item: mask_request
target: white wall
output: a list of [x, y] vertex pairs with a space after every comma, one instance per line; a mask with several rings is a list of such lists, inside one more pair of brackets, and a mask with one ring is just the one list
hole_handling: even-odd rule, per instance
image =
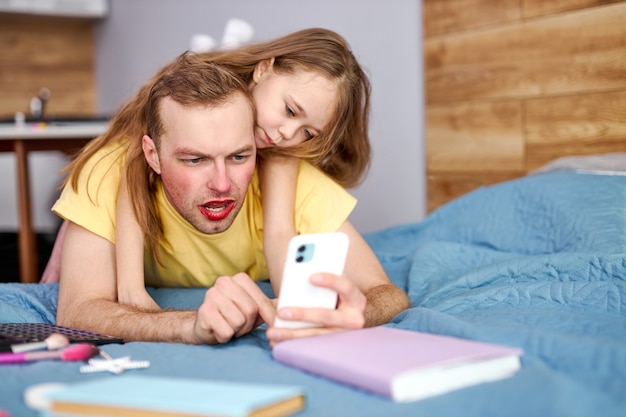
[[[351, 191], [360, 200], [351, 220], [361, 232], [375, 231], [393, 225], [421, 220], [425, 214], [425, 182], [421, 30], [421, 15], [420, 2], [415, 0], [320, 0], [312, 1], [278, 0], [111, 0], [111, 15], [96, 24], [96, 71], [99, 113], [111, 113], [161, 66], [188, 48], [191, 35], [202, 32], [220, 41], [226, 21], [234, 17], [244, 19], [254, 26], [256, 40], [265, 40], [307, 27], [324, 27], [337, 31], [346, 38], [371, 79], [373, 90], [370, 134], [374, 153], [371, 169], [364, 183]], [[31, 174], [34, 185], [34, 219], [37, 230], [53, 228], [57, 219], [48, 212], [56, 193], [51, 183], [57, 180], [53, 175], [65, 161], [56, 154], [38, 156], [31, 156]], [[0, 209], [0, 218], [17, 228], [15, 217], [15, 201], [9, 201], [8, 210]], [[49, 158], [35, 162], [33, 158]]]

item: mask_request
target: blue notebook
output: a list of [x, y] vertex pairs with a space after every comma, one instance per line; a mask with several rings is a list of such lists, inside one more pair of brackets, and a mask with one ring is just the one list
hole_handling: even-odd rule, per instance
[[287, 416], [302, 409], [305, 404], [305, 397], [302, 389], [298, 387], [281, 385], [168, 377], [120, 375], [70, 385], [67, 389], [51, 392], [48, 396], [50, 404], [49, 416], [79, 416], [112, 416], [123, 415], [128, 417], [149, 415], [158, 412], [159, 416], [175, 415], [180, 416], [249, 416], [253, 414], [265, 417], [274, 417]]

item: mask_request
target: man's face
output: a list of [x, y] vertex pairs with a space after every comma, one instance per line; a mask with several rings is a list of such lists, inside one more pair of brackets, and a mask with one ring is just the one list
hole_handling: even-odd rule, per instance
[[144, 153], [149, 164], [161, 177], [167, 199], [184, 219], [201, 232], [210, 234], [223, 232], [231, 226], [243, 204], [248, 186], [254, 172], [255, 162], [254, 120], [250, 103], [243, 94], [238, 93], [218, 107], [185, 107], [168, 98], [162, 101], [160, 110], [164, 128], [158, 153], [151, 138], [144, 135], [143, 142]]

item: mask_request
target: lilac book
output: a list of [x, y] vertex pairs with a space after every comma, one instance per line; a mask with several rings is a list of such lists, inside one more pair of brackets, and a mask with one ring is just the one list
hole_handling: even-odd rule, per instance
[[373, 327], [281, 342], [273, 350], [274, 359], [284, 364], [402, 402], [418, 400], [476, 384], [504, 379], [511, 376], [520, 369], [521, 349], [452, 337], [386, 327]]

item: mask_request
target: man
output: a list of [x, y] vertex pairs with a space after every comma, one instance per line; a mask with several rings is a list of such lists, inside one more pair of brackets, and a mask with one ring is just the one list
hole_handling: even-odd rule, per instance
[[[69, 181], [53, 210], [69, 222], [62, 251], [57, 324], [92, 330], [121, 337], [127, 341], [135, 340], [217, 344], [245, 334], [264, 322], [269, 324], [267, 335], [272, 344], [290, 338], [386, 322], [408, 305], [406, 295], [390, 283], [376, 257], [358, 232], [346, 220], [337, 228], [350, 236], [351, 244], [344, 276], [322, 274], [311, 277], [315, 284], [336, 290], [339, 295], [338, 308], [334, 311], [291, 308], [278, 311], [280, 318], [316, 322], [321, 327], [310, 329], [288, 329], [271, 327], [276, 313], [273, 302], [266, 297], [250, 277], [264, 262], [262, 251], [257, 244], [261, 230], [258, 180], [255, 175], [254, 107], [244, 84], [234, 76], [218, 66], [183, 56], [160, 72], [139, 94], [137, 100], [128, 104], [116, 115], [108, 132], [96, 140], [72, 163]], [[147, 283], [154, 285], [195, 285], [206, 275], [218, 276], [197, 311], [140, 310], [117, 302], [116, 226], [124, 220], [115, 217], [115, 204], [126, 173], [129, 193], [140, 195], [148, 215], [138, 220], [148, 232], [144, 265]], [[331, 214], [337, 199], [345, 198], [343, 189], [305, 163], [298, 176], [299, 199], [323, 197]], [[323, 224], [324, 217], [304, 210], [301, 217], [315, 225]]]

